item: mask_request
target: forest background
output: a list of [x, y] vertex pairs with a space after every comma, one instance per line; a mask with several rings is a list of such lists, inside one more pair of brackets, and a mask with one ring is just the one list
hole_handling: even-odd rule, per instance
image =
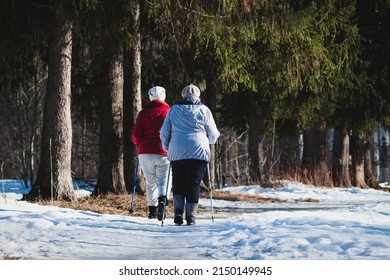
[[341, 0], [310, 1], [296, 0], [218, 0], [214, 1], [190, 0], [39, 0], [1, 1], [0, 8], [0, 173], [1, 178], [21, 178], [33, 187], [26, 199], [45, 198], [75, 200], [72, 179], [95, 182], [94, 195], [109, 193], [121, 194], [131, 192], [137, 175], [137, 191], [144, 192], [144, 183], [140, 169], [136, 175], [136, 148], [129, 137], [138, 112], [147, 101], [147, 90], [155, 84], [167, 88], [167, 102], [172, 105], [179, 100], [181, 88], [191, 82], [202, 89], [202, 100], [212, 111], [222, 135], [216, 145], [212, 145], [211, 180], [213, 186], [259, 183], [265, 185], [276, 179], [291, 179], [320, 186], [376, 188], [379, 181], [389, 181], [388, 127], [390, 123], [390, 74], [390, 0], [363, 1]]

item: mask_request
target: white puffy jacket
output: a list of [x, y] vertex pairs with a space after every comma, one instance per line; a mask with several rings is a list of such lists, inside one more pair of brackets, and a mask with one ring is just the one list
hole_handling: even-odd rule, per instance
[[181, 102], [172, 106], [166, 118], [160, 131], [160, 137], [164, 149], [168, 151], [168, 160], [172, 161], [186, 159], [197, 159], [209, 162], [210, 160], [210, 148], [209, 144], [215, 144], [220, 134], [216, 126], [214, 119], [210, 110], [207, 106], [203, 105], [200, 101], [190, 96], [184, 98]]

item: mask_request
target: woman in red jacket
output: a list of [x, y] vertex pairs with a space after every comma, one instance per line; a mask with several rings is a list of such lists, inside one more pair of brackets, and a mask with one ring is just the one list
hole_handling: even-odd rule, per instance
[[171, 187], [169, 186], [166, 194], [168, 176], [170, 168], [169, 167], [170, 163], [167, 158], [167, 151], [163, 149], [159, 134], [162, 125], [171, 107], [165, 101], [166, 94], [164, 88], [159, 86], [154, 86], [148, 92], [149, 98], [151, 102], [143, 107], [138, 115], [132, 131], [132, 141], [137, 146], [139, 163], [146, 180], [146, 187], [147, 201], [149, 210], [149, 214], [148, 218], [152, 219], [157, 217], [159, 220], [163, 220], [164, 210]]

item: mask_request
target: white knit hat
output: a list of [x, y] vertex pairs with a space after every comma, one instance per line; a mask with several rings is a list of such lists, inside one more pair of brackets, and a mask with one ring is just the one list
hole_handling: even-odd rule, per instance
[[182, 97], [191, 96], [192, 96], [199, 99], [200, 95], [200, 90], [197, 86], [190, 84], [183, 88], [181, 92]]
[[165, 101], [166, 95], [165, 91], [166, 92], [165, 88], [164, 88], [160, 86], [155, 86], [151, 88], [150, 88], [148, 92], [149, 97], [150, 101], [158, 100]]

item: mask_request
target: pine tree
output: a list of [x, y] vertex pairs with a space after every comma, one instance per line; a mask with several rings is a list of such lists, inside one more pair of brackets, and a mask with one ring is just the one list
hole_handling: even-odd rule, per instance
[[69, 1], [60, 1], [52, 4], [46, 7], [47, 11], [41, 15], [46, 16], [48, 27], [48, 73], [47, 86], [43, 119], [41, 155], [39, 168], [37, 177], [30, 192], [25, 199], [34, 199], [38, 197], [56, 199], [75, 200], [72, 181], [71, 172], [72, 125], [71, 120], [71, 80], [72, 46], [72, 29], [71, 10], [68, 10]]

